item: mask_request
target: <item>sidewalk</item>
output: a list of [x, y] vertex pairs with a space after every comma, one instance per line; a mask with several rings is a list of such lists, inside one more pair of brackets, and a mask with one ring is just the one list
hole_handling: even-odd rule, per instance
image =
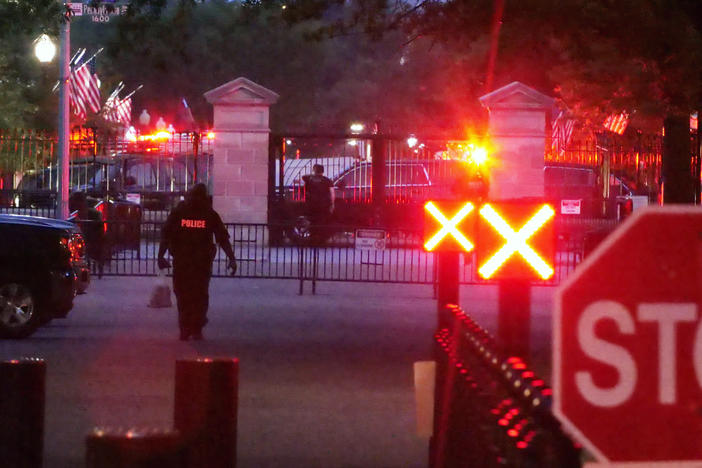
[[[298, 296], [297, 281], [273, 280], [212, 279], [210, 317], [203, 342], [178, 342], [175, 309], [151, 309], [146, 306], [155, 278], [107, 277], [94, 281], [86, 295], [77, 297], [75, 307], [68, 319], [55, 321], [26, 341], [0, 342], [0, 357], [36, 356], [48, 360], [45, 450], [45, 468], [73, 468], [83, 466], [85, 434], [95, 425], [172, 427], [174, 360], [198, 356], [237, 356], [240, 360], [239, 429], [239, 468], [388, 467], [426, 467], [428, 442], [414, 435], [413, 361], [430, 359], [436, 307], [430, 286], [322, 282], [317, 285], [317, 295]], [[489, 328], [494, 326], [495, 287], [462, 287], [462, 304]], [[543, 328], [552, 289], [535, 292], [535, 324]]]

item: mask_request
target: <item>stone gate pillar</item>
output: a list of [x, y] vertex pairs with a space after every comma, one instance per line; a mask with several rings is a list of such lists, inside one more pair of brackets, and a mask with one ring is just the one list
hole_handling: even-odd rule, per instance
[[215, 135], [212, 174], [213, 207], [220, 213], [224, 222], [233, 223], [267, 223], [268, 192], [269, 109], [278, 99], [278, 94], [243, 77], [242, 76], [205, 93], [204, 97], [214, 106], [214, 129]]
[[479, 98], [481, 104], [489, 110], [489, 132], [494, 149], [495, 155], [492, 159], [496, 164], [491, 167], [490, 192], [489, 197], [496, 200], [503, 199], [544, 196], [544, 156], [546, 140], [546, 124], [547, 112], [554, 107], [554, 99], [543, 94], [519, 82], [514, 82]]

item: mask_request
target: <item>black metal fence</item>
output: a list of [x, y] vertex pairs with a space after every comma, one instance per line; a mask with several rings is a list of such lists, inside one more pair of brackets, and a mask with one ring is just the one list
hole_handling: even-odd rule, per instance
[[[436, 284], [436, 264], [434, 253], [422, 251], [422, 231], [393, 229], [382, 231], [381, 242], [370, 245], [358, 237], [363, 234], [353, 227], [333, 226], [334, 235], [321, 244], [313, 245], [308, 241], [293, 243], [277, 234], [286, 226], [262, 224], [226, 224], [238, 262], [238, 277], [251, 278], [292, 279], [300, 281], [300, 288], [306, 282], [310, 282], [314, 291], [317, 281], [377, 282], [384, 283]], [[90, 259], [93, 275], [140, 276], [152, 276], [160, 274], [156, 264], [162, 222], [144, 221], [107, 221], [105, 225], [100, 248], [88, 249], [93, 252], [101, 252]], [[576, 226], [560, 226], [557, 244], [556, 273], [552, 279], [538, 284], [557, 285], [582, 261], [584, 245], [582, 234], [584, 228]], [[471, 254], [461, 258], [460, 282], [465, 284], [484, 283], [477, 275], [475, 260]], [[213, 277], [228, 276], [226, 256], [218, 249], [213, 266]], [[88, 237], [87, 244], [96, 241]]]
[[[72, 130], [70, 137], [69, 174], [69, 192], [84, 192], [97, 199], [109, 199], [138, 204], [144, 209], [146, 219], [152, 219], [150, 211], [169, 210], [195, 182], [210, 184], [213, 152], [213, 134], [208, 132], [162, 132], [156, 135], [116, 134], [89, 128], [77, 127]], [[56, 205], [58, 185], [58, 162], [55, 135], [40, 132], [0, 130], [0, 212], [49, 216], [53, 216]]]
[[431, 443], [430, 459], [432, 468], [495, 467], [536, 468], [581, 468], [580, 451], [561, 429], [560, 425], [551, 412], [552, 393], [545, 381], [535, 374], [519, 356], [502, 356], [491, 336], [458, 307], [451, 305], [442, 312], [435, 338], [436, 380], [435, 395], [434, 431]]

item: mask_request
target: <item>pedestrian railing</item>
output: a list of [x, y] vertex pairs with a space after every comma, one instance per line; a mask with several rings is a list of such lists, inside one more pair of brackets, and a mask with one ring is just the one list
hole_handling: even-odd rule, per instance
[[457, 306], [449, 305], [441, 312], [435, 340], [436, 377], [435, 396], [434, 429], [431, 446], [431, 467], [444, 468], [478, 466], [486, 468], [496, 467], [553, 468], [580, 468], [580, 449], [565, 435], [550, 409], [552, 396], [551, 389], [520, 357], [502, 355], [491, 336]]

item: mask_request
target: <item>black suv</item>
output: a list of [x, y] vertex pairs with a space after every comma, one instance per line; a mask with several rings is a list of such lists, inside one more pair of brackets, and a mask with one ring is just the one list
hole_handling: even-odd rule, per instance
[[16, 215], [0, 215], [0, 338], [23, 338], [32, 334], [38, 327], [54, 318], [65, 317], [73, 306], [73, 300], [79, 285], [78, 281], [86, 279], [78, 277], [84, 267], [84, 255], [85, 245], [79, 228], [72, 223], [53, 219]]

